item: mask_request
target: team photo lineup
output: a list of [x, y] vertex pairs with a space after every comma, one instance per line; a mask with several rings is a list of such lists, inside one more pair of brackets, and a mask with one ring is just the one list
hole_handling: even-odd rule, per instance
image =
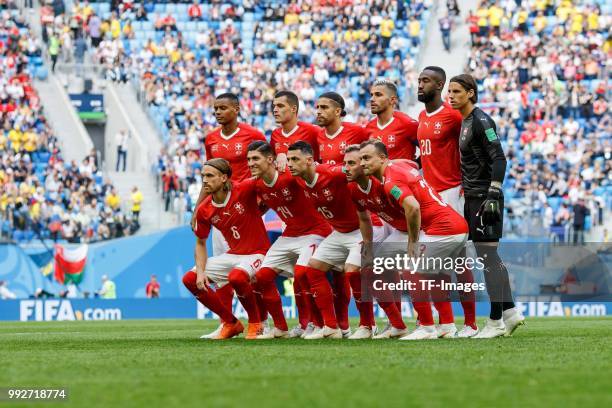
[[[239, 97], [230, 93], [219, 94], [214, 101], [214, 115], [220, 127], [205, 138], [206, 158], [202, 171], [202, 188], [193, 214], [192, 227], [196, 236], [195, 267], [184, 275], [183, 282], [198, 301], [221, 318], [218, 329], [202, 338], [226, 340], [245, 332], [244, 324], [231, 313], [234, 293], [249, 316], [245, 339], [303, 338], [309, 340], [329, 338], [418, 340], [444, 338], [491, 338], [511, 335], [526, 319], [514, 305], [507, 271], [496, 250], [502, 234], [504, 205], [502, 187], [507, 162], [493, 120], [477, 106], [478, 86], [470, 74], [455, 75], [448, 83], [448, 102], [441, 96], [447, 81], [445, 70], [431, 65], [419, 73], [417, 99], [425, 105], [417, 120], [397, 110], [399, 97], [395, 84], [384, 79], [375, 81], [370, 88], [372, 119], [365, 127], [345, 121], [345, 100], [333, 90], [322, 94], [316, 100], [316, 125], [299, 121], [298, 95], [285, 89], [274, 95], [272, 112], [279, 127], [273, 131], [269, 143], [259, 130], [238, 121], [240, 109]], [[373, 295], [389, 320], [384, 328], [376, 327], [371, 293], [372, 269], [362, 263], [370, 258], [406, 254], [409, 258], [458, 257], [466, 251], [468, 239], [481, 259], [491, 305], [489, 318], [480, 328], [477, 324], [472, 270], [468, 268], [458, 272], [429, 267], [388, 270], [391, 282], [412, 281], [410, 296], [417, 318], [417, 328], [409, 330], [401, 316], [402, 292], [380, 291]], [[279, 275], [292, 277], [299, 325], [289, 331], [275, 279]], [[469, 289], [460, 292], [465, 321], [460, 331], [455, 324], [448, 288], [452, 275]], [[285, 224], [281, 236], [271, 245], [261, 216], [271, 208]], [[359, 325], [353, 332], [349, 326], [348, 307], [352, 296], [359, 313]], [[212, 234], [214, 254], [207, 254], [206, 239]], [[435, 324], [432, 307], [438, 312], [439, 324]], [[269, 314], [274, 326], [265, 326]]]
[[31, 407], [36, 402], [65, 403], [67, 407], [398, 407], [602, 407], [612, 405], [609, 380], [612, 321], [612, 0], [1, 0], [0, 9], [0, 406]]

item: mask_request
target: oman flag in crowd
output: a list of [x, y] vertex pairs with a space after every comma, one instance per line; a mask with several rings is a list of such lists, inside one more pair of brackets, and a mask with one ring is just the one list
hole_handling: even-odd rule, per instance
[[56, 244], [54, 248], [55, 252], [54, 258], [55, 262], [55, 279], [62, 284], [71, 282], [78, 284], [81, 282], [87, 258], [88, 245], [83, 245], [73, 249], [65, 248], [61, 244]]

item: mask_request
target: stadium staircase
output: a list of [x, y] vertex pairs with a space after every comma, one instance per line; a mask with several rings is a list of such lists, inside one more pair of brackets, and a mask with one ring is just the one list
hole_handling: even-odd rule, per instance
[[[137, 185], [143, 194], [143, 203], [140, 218], [141, 227], [137, 234], [144, 234], [167, 228], [171, 228], [179, 224], [178, 215], [163, 211], [163, 203], [160, 199], [160, 186], [152, 169], [161, 146], [160, 138], [138, 102], [131, 88], [100, 79], [95, 81], [94, 89], [104, 93], [107, 118], [105, 129], [105, 158], [102, 163], [104, 179], [109, 177], [121, 197], [124, 213], [129, 214], [131, 209], [130, 199], [132, 188]], [[47, 63], [48, 75], [46, 79], [35, 80], [35, 85], [48, 118], [60, 142], [65, 159], [80, 162], [94, 146], [90, 136], [69, 99], [68, 92], [82, 86], [82, 79], [63, 69], [57, 69], [56, 75], [51, 72], [49, 63]], [[115, 136], [120, 129], [127, 129], [131, 135], [128, 149], [127, 172], [116, 172], [116, 141]], [[35, 5], [35, 13], [24, 13], [36, 34], [41, 38], [41, 26], [39, 16], [39, 5]], [[69, 1], [67, 6], [72, 7]]]
[[[427, 66], [433, 65], [442, 67], [446, 71], [448, 79], [463, 72], [471, 48], [469, 31], [466, 22], [467, 17], [470, 10], [476, 10], [478, 2], [477, 0], [463, 0], [459, 2], [461, 16], [455, 18], [454, 23], [453, 30], [451, 34], [451, 49], [450, 53], [445, 50], [440, 32], [438, 20], [446, 14], [446, 1], [442, 0], [437, 0], [433, 2], [435, 8], [432, 12], [427, 25], [425, 39], [419, 59], [419, 70]], [[417, 102], [417, 103], [406, 108], [411, 116], [417, 117], [419, 112], [423, 109], [422, 104]]]

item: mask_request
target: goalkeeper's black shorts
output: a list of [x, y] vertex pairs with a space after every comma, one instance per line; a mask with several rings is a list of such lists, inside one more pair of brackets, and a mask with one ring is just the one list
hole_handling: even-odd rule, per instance
[[469, 227], [469, 237], [468, 239], [474, 242], [495, 242], [502, 238], [503, 230], [503, 223], [504, 201], [503, 197], [500, 198], [500, 205], [501, 219], [493, 225], [485, 226], [482, 219], [482, 216], [476, 216], [482, 204], [486, 199], [486, 195], [482, 197], [473, 197], [465, 196], [464, 211], [464, 215]]

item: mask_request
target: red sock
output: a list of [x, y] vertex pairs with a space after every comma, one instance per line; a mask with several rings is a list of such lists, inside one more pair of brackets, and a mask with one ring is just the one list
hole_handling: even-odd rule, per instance
[[235, 290], [239, 300], [247, 312], [249, 323], [260, 323], [261, 321], [256, 299], [250, 282], [250, 278], [246, 271], [237, 268], [231, 270], [228, 276], [229, 283]]
[[402, 319], [401, 312], [397, 307], [396, 303], [392, 302], [379, 302], [379, 306], [383, 309], [389, 319], [390, 324], [394, 327], [402, 330], [406, 328], [406, 326]]
[[434, 324], [433, 314], [431, 308], [431, 302], [413, 302], [413, 306], [417, 312], [418, 316], [418, 320], [421, 325], [426, 326], [430, 326]]
[[207, 286], [207, 290], [201, 290], [196, 287], [196, 280], [197, 276], [196, 273], [190, 270], [183, 277], [183, 283], [188, 290], [195, 296], [198, 301], [214, 313], [218, 315], [223, 321], [231, 323], [235, 322], [236, 320], [235, 316], [221, 303], [217, 293], [211, 288]]
[[332, 273], [334, 285], [333, 289], [334, 291], [334, 308], [337, 319], [338, 325], [341, 329], [346, 330], [349, 328], [349, 323], [348, 312], [351, 295], [351, 287], [348, 278], [344, 272], [334, 272]]
[[234, 290], [230, 284], [218, 288], [216, 292], [218, 297], [220, 301], [227, 310], [233, 311], [233, 306]]
[[360, 272], [347, 272], [346, 275], [349, 281], [360, 317], [360, 326], [364, 326], [372, 328], [375, 324], [374, 318], [373, 303], [372, 301], [365, 301], [362, 297], [361, 279], [362, 279]]
[[[303, 266], [295, 266], [295, 280], [299, 281], [299, 285], [302, 290], [304, 298], [306, 302], [307, 309], [310, 315], [309, 320], [316, 326], [321, 328], [324, 324], [323, 319], [314, 299], [308, 278], [307, 272], [309, 267]], [[306, 329], [308, 322], [306, 322], [306, 325], [301, 325], [302, 329]], [[302, 318], [300, 316], [300, 322], [302, 322]]]
[[305, 266], [296, 265], [294, 269], [294, 280], [293, 285], [295, 302], [298, 314], [299, 324], [305, 330], [311, 318], [310, 305], [308, 299], [309, 291], [306, 290], [301, 283], [305, 279], [307, 279]]
[[317, 269], [308, 267], [307, 272], [308, 281], [310, 285], [312, 295], [317, 307], [321, 314], [325, 325], [332, 328], [337, 328], [338, 326], [334, 310], [333, 293], [325, 272]]
[[256, 274], [256, 279], [255, 288], [261, 293], [261, 297], [264, 304], [265, 309], [269, 311], [274, 321], [274, 326], [281, 330], [285, 331], [289, 330], [284, 316], [281, 299], [275, 281], [277, 274], [273, 269], [265, 267], [259, 270]]
[[427, 278], [417, 273], [414, 274], [406, 273], [402, 275], [407, 279], [415, 283], [414, 288], [410, 293], [412, 300], [413, 306], [416, 311], [419, 324], [426, 326], [434, 325], [433, 314], [431, 308], [431, 304], [429, 300], [430, 295], [428, 290], [422, 286], [421, 282]]
[[[465, 292], [460, 290], [459, 295], [461, 303], [464, 313], [464, 324], [473, 328], [476, 329], [476, 297], [474, 291]], [[467, 269], [461, 274], [456, 274], [457, 282], [468, 284], [474, 283], [473, 275], [471, 269]]]
[[[449, 324], [454, 322], [454, 318], [450, 298], [450, 293], [446, 290], [440, 287], [434, 286], [431, 290], [431, 298], [439, 315], [439, 324]], [[451, 281], [450, 276], [443, 274], [439, 274], [431, 277], [436, 280], [436, 284], [442, 285]]]

